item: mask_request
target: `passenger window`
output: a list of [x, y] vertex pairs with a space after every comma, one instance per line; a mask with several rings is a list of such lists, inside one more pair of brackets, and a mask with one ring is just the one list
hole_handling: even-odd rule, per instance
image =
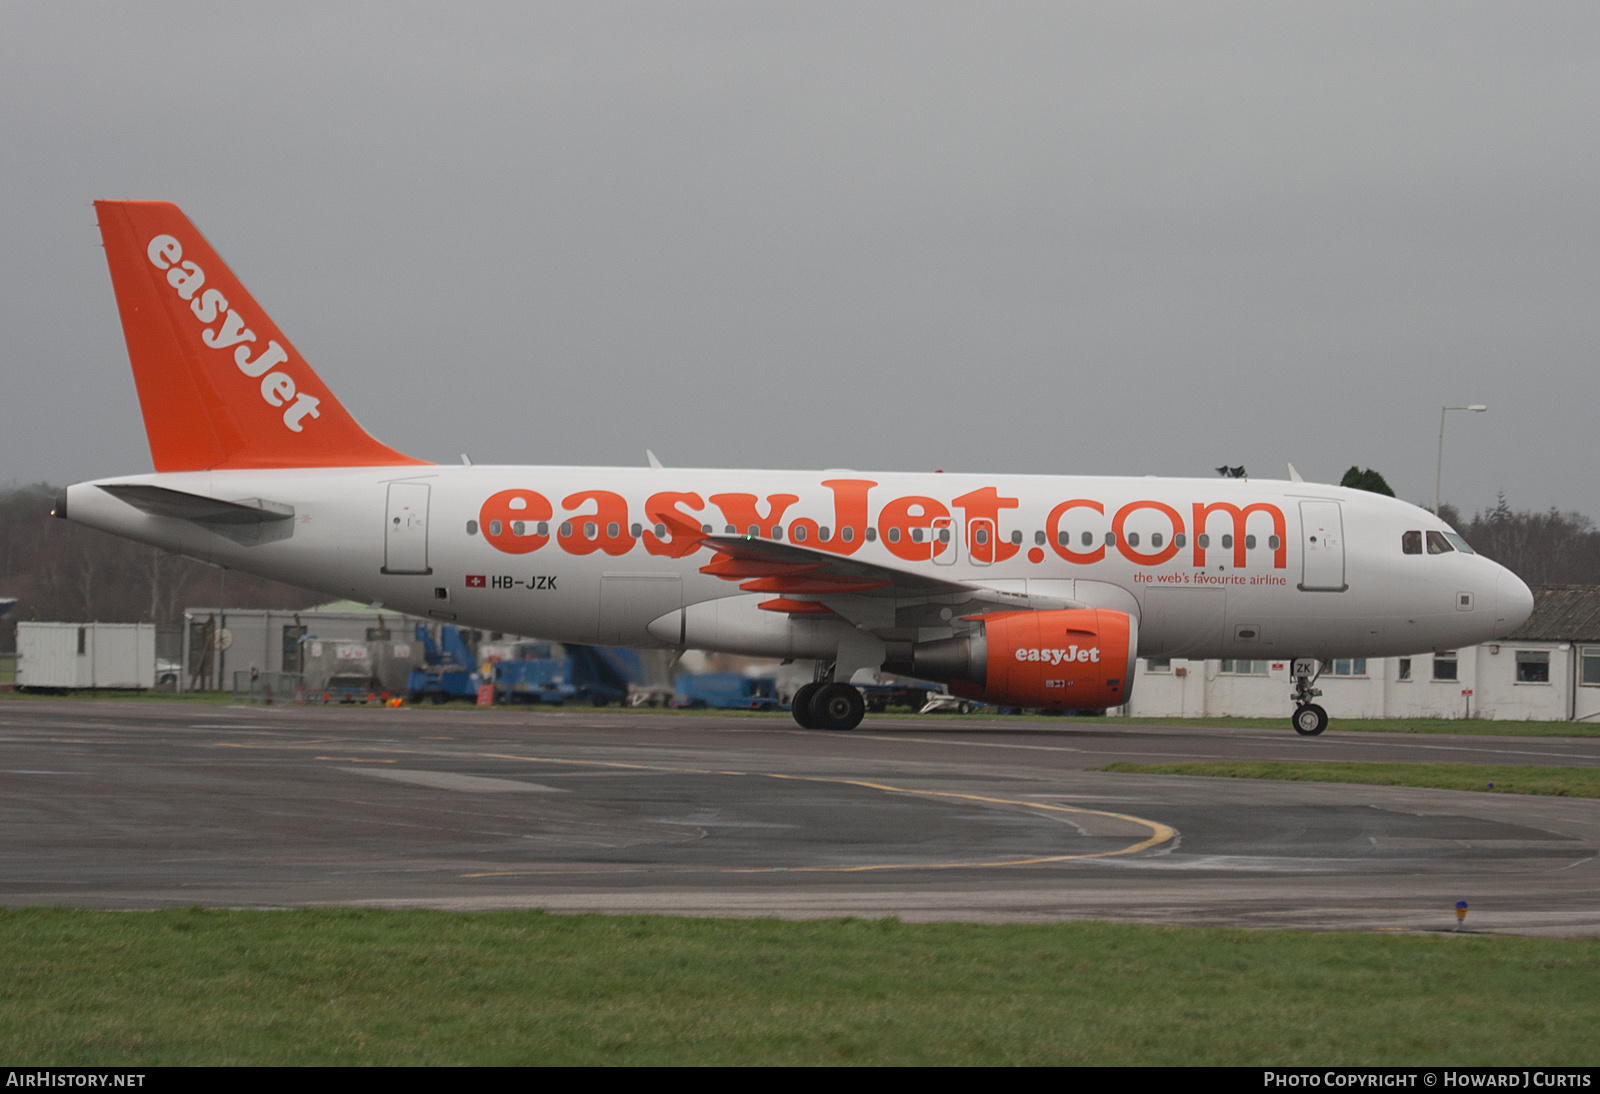
[[1116, 533], [1112, 532], [1107, 532], [1104, 537], [1106, 546], [1116, 546]]
[[1082, 532], [1081, 542], [1084, 547], [1088, 547], [1093, 545], [1093, 534], [1088, 531]]
[[1442, 533], [1435, 531], [1427, 531], [1427, 554], [1435, 555], [1453, 552], [1454, 549]]
[[1163, 545], [1164, 539], [1163, 535], [1160, 533], [1153, 533], [1151, 537], [1151, 543], [1152, 547], [1159, 548]]
[[1221, 545], [1223, 549], [1231, 549], [1233, 545], [1233, 538], [1231, 534], [1224, 534], [1221, 538]]
[[1271, 535], [1268, 540], [1268, 548], [1275, 551], [1280, 548], [1281, 542], [1280, 538], [1276, 535]]
[[1422, 551], [1422, 533], [1418, 531], [1408, 531], [1402, 534], [1402, 550], [1405, 555], [1420, 555]]
[[1174, 535], [1173, 540], [1175, 546], [1181, 549], [1186, 546], [1186, 538], [1185, 534], [1180, 532]]
[[1210, 548], [1210, 538], [1208, 534], [1204, 533], [1199, 533], [1196, 538], [1197, 546], [1202, 550]]
[[1247, 550], [1253, 550], [1256, 546], [1256, 537], [1253, 535], [1247, 535], [1245, 538], [1245, 545]]
[[1126, 541], [1130, 547], [1137, 547], [1140, 541], [1138, 532], [1134, 532], [1126, 534]]

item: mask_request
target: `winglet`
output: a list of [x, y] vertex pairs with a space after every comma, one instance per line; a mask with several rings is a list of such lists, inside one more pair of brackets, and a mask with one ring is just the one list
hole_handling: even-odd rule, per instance
[[1288, 469], [1291, 482], [1299, 483], [1304, 481], [1292, 463], [1288, 463]]
[[423, 463], [379, 443], [361, 428], [180, 210], [170, 203], [100, 201], [95, 204], [155, 468], [160, 472], [210, 469], [417, 465]]

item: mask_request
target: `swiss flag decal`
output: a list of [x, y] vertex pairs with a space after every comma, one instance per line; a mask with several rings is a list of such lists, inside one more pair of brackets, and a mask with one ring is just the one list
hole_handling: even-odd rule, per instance
[[466, 575], [466, 588], [487, 588], [486, 575]]

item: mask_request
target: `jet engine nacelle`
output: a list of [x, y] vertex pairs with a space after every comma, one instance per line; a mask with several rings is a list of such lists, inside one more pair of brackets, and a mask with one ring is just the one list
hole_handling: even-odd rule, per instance
[[1125, 704], [1130, 696], [1137, 649], [1137, 621], [1126, 613], [1102, 608], [993, 613], [975, 618], [982, 626], [979, 634], [891, 648], [885, 670], [945, 682], [957, 696], [996, 704], [1055, 709], [1101, 709]]

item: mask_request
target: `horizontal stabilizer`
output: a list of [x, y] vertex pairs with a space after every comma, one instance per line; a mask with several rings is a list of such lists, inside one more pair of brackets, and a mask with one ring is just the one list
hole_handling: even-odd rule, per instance
[[188, 521], [243, 545], [252, 545], [291, 537], [295, 512], [292, 506], [257, 498], [227, 501], [146, 484], [101, 484], [100, 489], [149, 515]]

